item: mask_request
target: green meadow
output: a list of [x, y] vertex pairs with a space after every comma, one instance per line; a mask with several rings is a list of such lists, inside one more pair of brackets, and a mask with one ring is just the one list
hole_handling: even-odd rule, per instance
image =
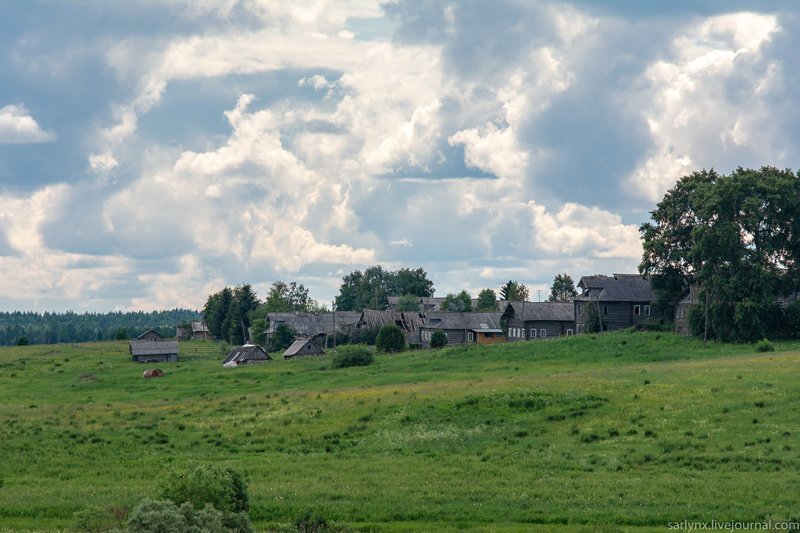
[[[378, 356], [372, 366], [333, 370], [330, 359], [283, 360], [237, 369], [222, 369], [220, 345], [209, 342], [182, 343], [180, 364], [143, 365], [130, 362], [125, 342], [0, 348], [0, 529], [52, 530], [70, 527], [73, 513], [89, 505], [133, 506], [145, 496], [156, 496], [168, 472], [216, 462], [240, 471], [248, 480], [253, 524], [259, 529], [284, 528], [308, 510], [354, 530], [387, 531], [666, 531], [670, 522], [787, 520], [800, 517], [800, 422], [800, 344], [778, 344], [775, 352], [757, 353], [752, 345], [719, 345], [665, 334], [621, 332], [506, 345], [461, 347]], [[161, 379], [142, 379], [143, 369], [156, 366], [167, 372]]]

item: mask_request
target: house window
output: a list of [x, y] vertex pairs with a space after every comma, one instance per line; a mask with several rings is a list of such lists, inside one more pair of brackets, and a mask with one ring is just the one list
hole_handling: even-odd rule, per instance
[[603, 313], [604, 315], [608, 315], [608, 305], [604, 305], [603, 308]]
[[643, 312], [644, 316], [650, 316], [651, 310], [651, 309], [650, 305], [644, 305], [643, 308]]
[[531, 328], [530, 331], [530, 338], [536, 338], [537, 335], [535, 334], [537, 333], [535, 328]]
[[540, 338], [544, 338], [547, 336], [547, 332], [546, 329], [540, 329]]
[[577, 333], [581, 333], [583, 330], [583, 325], [581, 324], [577, 324], [576, 327]]
[[573, 334], [573, 329], [567, 329], [566, 331], [566, 335], [568, 336], [572, 336]]
[[473, 342], [474, 338], [473, 335], [475, 335], [471, 331], [467, 333], [467, 338], [468, 342]]
[[633, 312], [634, 316], [640, 316], [641, 314], [641, 306], [639, 305], [634, 305], [633, 308]]

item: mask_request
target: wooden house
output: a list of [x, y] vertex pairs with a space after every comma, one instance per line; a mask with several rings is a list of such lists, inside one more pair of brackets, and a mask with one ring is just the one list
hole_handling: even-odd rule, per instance
[[438, 330], [445, 333], [449, 345], [474, 343], [483, 344], [492, 344], [505, 341], [506, 339], [500, 324], [501, 313], [469, 313], [447, 312], [429, 312], [418, 326], [419, 336], [419, 344], [423, 347], [430, 347], [430, 343], [433, 333]]
[[149, 330], [145, 332], [138, 336], [135, 340], [152, 341], [162, 341], [166, 339], [162, 334], [157, 331], [153, 329], [149, 329]]
[[196, 339], [209, 340], [214, 339], [204, 321], [192, 321], [191, 324], [192, 331], [191, 335], [192, 339]]
[[508, 302], [502, 315], [502, 323], [507, 332], [508, 341], [537, 340], [573, 335], [575, 331], [575, 309], [572, 302], [565, 303], [557, 302]]
[[148, 363], [161, 362], [178, 362], [179, 352], [178, 342], [173, 340], [145, 340], [135, 339], [130, 341], [129, 348], [130, 354], [134, 362]]
[[357, 328], [364, 328], [377, 330], [386, 325], [394, 325], [400, 328], [403, 333], [406, 343], [410, 345], [420, 345], [419, 331], [425, 316], [421, 313], [412, 311], [408, 312], [370, 310], [365, 308], [360, 314], [360, 318], [356, 325]]
[[283, 354], [284, 359], [289, 359], [297, 357], [314, 356], [324, 355], [325, 351], [320, 347], [310, 338], [297, 338], [289, 348]]
[[236, 346], [231, 349], [223, 362], [223, 366], [228, 368], [242, 365], [257, 364], [272, 360], [268, 353], [261, 346], [250, 344], [246, 344], [242, 346]]
[[613, 330], [625, 328], [651, 320], [651, 317], [658, 317], [660, 312], [656, 303], [656, 298], [649, 279], [637, 274], [615, 274], [611, 276], [600, 275], [582, 277], [577, 286], [583, 292], [574, 299], [574, 309], [577, 333], [583, 332], [589, 306], [593, 306], [599, 317], [601, 330]]

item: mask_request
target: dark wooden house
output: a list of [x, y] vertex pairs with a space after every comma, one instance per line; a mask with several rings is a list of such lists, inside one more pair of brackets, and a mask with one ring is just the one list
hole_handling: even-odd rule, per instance
[[325, 351], [310, 338], [297, 338], [283, 354], [284, 359], [289, 359], [297, 357], [314, 356], [324, 355]]
[[272, 360], [268, 353], [260, 346], [251, 344], [247, 344], [242, 346], [236, 346], [231, 349], [223, 362], [223, 366], [228, 367], [232, 367], [241, 365], [256, 364]]
[[161, 362], [178, 362], [179, 352], [178, 342], [173, 340], [143, 340], [135, 339], [130, 342], [129, 348], [131, 357], [134, 362], [150, 363]]
[[154, 341], [162, 341], [166, 339], [162, 334], [157, 331], [153, 329], [149, 329], [149, 330], [145, 332], [138, 336], [135, 340]]
[[502, 315], [502, 323], [507, 332], [508, 341], [537, 340], [573, 335], [575, 331], [575, 309], [573, 303], [549, 302], [508, 302]]
[[658, 317], [660, 312], [656, 303], [656, 298], [649, 279], [637, 274], [615, 274], [611, 276], [602, 275], [582, 277], [577, 286], [583, 292], [573, 300], [576, 323], [576, 333], [584, 332], [589, 306], [593, 306], [598, 315], [602, 330], [613, 330], [625, 328], [651, 320], [651, 317]]
[[492, 344], [505, 341], [506, 339], [500, 324], [501, 313], [470, 313], [448, 312], [429, 312], [418, 326], [419, 336], [419, 344], [423, 347], [430, 347], [431, 338], [434, 332], [438, 330], [445, 333], [449, 345], [474, 343], [481, 344]]

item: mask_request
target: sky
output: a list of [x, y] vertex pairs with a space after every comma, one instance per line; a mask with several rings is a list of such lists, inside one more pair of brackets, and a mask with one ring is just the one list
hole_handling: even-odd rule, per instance
[[546, 297], [555, 274], [566, 272], [577, 282], [582, 275], [635, 272], [641, 258], [639, 227], [679, 177], [708, 167], [727, 173], [739, 166], [800, 169], [800, 4], [791, 1], [681, 0], [667, 2], [615, 1], [332, 1], [213, 0], [179, 1], [34, 0], [0, 3], [0, 311], [93, 311], [201, 308], [207, 296], [225, 286], [250, 283], [262, 297], [275, 280], [299, 281], [322, 303], [331, 304], [344, 274], [370, 266], [424, 268], [441, 296], [465, 289], [473, 294], [515, 279], [529, 286], [533, 300]]

